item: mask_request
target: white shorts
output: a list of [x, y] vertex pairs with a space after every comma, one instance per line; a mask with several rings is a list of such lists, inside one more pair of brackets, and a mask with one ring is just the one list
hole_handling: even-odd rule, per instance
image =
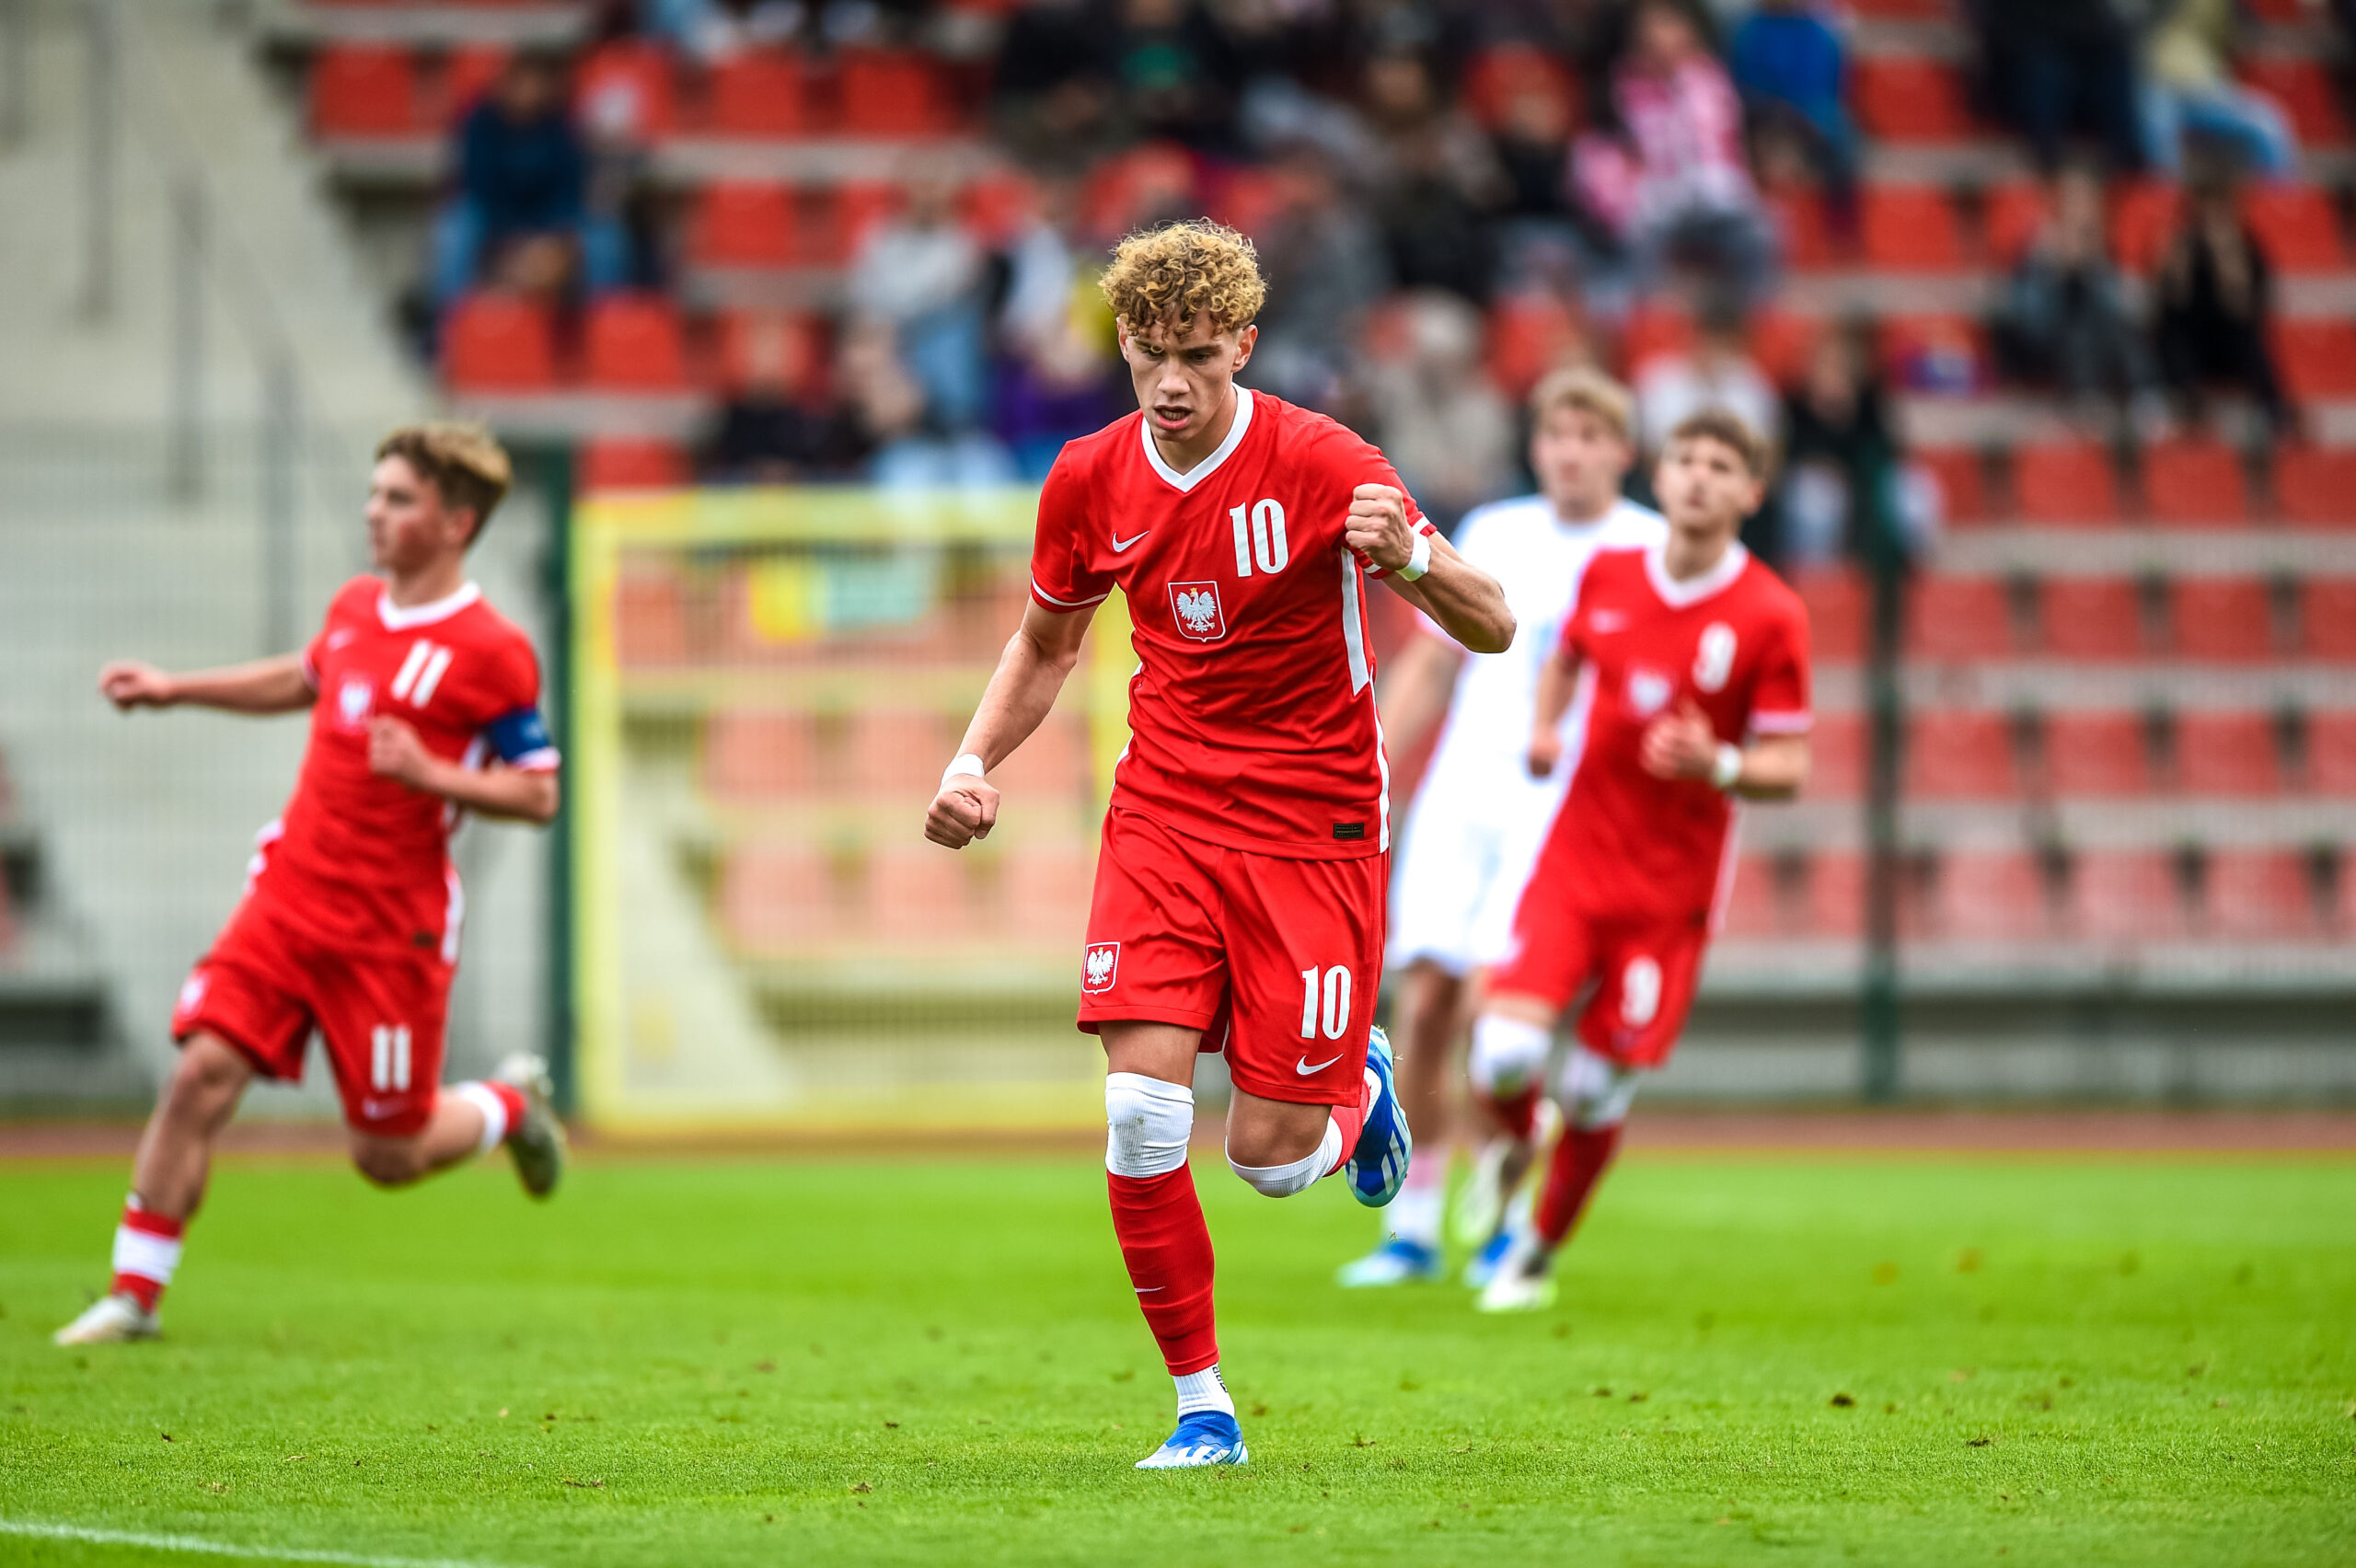
[[1522, 779], [1507, 778], [1484, 790], [1443, 779], [1427, 779], [1412, 806], [1393, 874], [1387, 966], [1401, 969], [1425, 959], [1457, 977], [1500, 962], [1509, 948], [1516, 908], [1560, 801], [1560, 789], [1532, 789]]

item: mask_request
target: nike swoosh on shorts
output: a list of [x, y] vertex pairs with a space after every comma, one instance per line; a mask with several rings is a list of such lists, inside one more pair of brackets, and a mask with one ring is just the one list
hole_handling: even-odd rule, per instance
[[1331, 1066], [1341, 1059], [1341, 1054], [1313, 1066], [1306, 1064], [1305, 1054], [1300, 1057], [1297, 1058], [1296, 1072], [1299, 1076], [1311, 1076]]

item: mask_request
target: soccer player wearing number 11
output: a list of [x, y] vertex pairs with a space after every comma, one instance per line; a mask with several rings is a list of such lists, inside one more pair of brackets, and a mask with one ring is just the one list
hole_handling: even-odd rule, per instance
[[1387, 1205], [1403, 1178], [1412, 1147], [1372, 1009], [1382, 965], [1390, 822], [1364, 582], [1378, 578], [1473, 651], [1503, 651], [1515, 629], [1501, 587], [1437, 536], [1379, 453], [1331, 420], [1234, 385], [1252, 354], [1265, 287], [1248, 240], [1213, 224], [1191, 221], [1128, 238], [1103, 280], [1141, 411], [1064, 448], [1042, 490], [1033, 562], [1033, 596], [928, 814], [927, 836], [955, 849], [991, 831], [1000, 801], [985, 776], [1038, 726], [1076, 662], [1092, 611], [1117, 585], [1126, 595], [1139, 664], [1130, 682], [1132, 742], [1116, 766], [1082, 961], [1080, 1028], [1100, 1034], [1107, 1060], [1108, 1182], [1114, 1228], [1141, 1308], [1177, 1385], [1177, 1430], [1139, 1469], [1243, 1463], [1247, 1452], [1218, 1366], [1209, 1236], [1187, 1165], [1197, 1052], [1224, 1051], [1234, 1086], [1225, 1150], [1235, 1175], [1267, 1196], [1290, 1196], [1345, 1167], [1359, 1203]]

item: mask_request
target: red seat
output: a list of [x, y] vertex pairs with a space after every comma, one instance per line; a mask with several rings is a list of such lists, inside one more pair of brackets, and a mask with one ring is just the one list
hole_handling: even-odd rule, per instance
[[1978, 321], [1958, 315], [1927, 313], [1885, 316], [1877, 340], [1886, 375], [1901, 388], [1946, 396], [1969, 395], [1983, 388], [1991, 379], [1991, 362], [1985, 330]]
[[1965, 266], [1966, 256], [1953, 205], [1944, 190], [1934, 187], [1872, 185], [1865, 189], [1859, 213], [1862, 256], [1868, 266], [1908, 271], [1954, 271]]
[[2015, 651], [2007, 584], [1996, 578], [1943, 575], [1919, 577], [1911, 585], [1908, 597], [1906, 630], [1909, 649], [1916, 657], [1938, 660], [1970, 661], [2004, 658]]
[[1933, 474], [1939, 484], [1947, 525], [1967, 525], [1984, 521], [1988, 515], [1984, 465], [1981, 453], [1969, 448], [1918, 448], [1910, 453], [1910, 459]]
[[2004, 714], [1983, 711], [1930, 711], [1911, 714], [1906, 727], [1903, 790], [1910, 797], [1964, 799], [2007, 799], [2018, 792], [2010, 721]]
[[2177, 438], [2158, 443], [2142, 452], [2142, 486], [2145, 508], [2154, 521], [2163, 524], [2239, 525], [2250, 520], [2251, 509], [2244, 467], [2239, 454], [2221, 442], [2206, 438]]
[[499, 45], [472, 44], [454, 49], [445, 62], [440, 83], [441, 119], [451, 125], [463, 119], [498, 82], [512, 56], [510, 51]]
[[2309, 526], [2356, 526], [2356, 451], [2296, 444], [2281, 447], [2276, 455], [2272, 477], [2276, 511], [2288, 522]]
[[1721, 934], [1738, 938], [1764, 938], [1786, 935], [1796, 923], [1776, 856], [1754, 853], [1740, 856], [1721, 918]]
[[1523, 398], [1543, 375], [1559, 365], [1573, 363], [1585, 344], [1577, 321], [1565, 303], [1551, 292], [1510, 294], [1498, 300], [1491, 310], [1487, 331], [1487, 361], [1490, 375], [1508, 398]]
[[2235, 65], [2241, 80], [2279, 100], [2300, 140], [2310, 144], [2336, 144], [2348, 140], [2349, 127], [2337, 92], [2321, 60], [2269, 53], [2246, 57]]
[[1866, 604], [1864, 587], [1857, 573], [1851, 568], [1824, 566], [1801, 569], [1793, 575], [1792, 583], [1809, 617], [1811, 655], [1824, 661], [1861, 658], [1865, 649]]
[[2126, 579], [2066, 577], [2043, 579], [2038, 591], [2040, 640], [2050, 655], [2065, 658], [2104, 659], [2141, 657], [2147, 643], [2138, 585]]
[[677, 114], [671, 57], [660, 45], [645, 40], [619, 40], [601, 45], [583, 62], [576, 75], [575, 100], [581, 121], [601, 138], [626, 143], [644, 143], [668, 137], [676, 129]]
[[1492, 133], [1502, 127], [1516, 101], [1532, 94], [1550, 98], [1566, 123], [1576, 122], [1580, 91], [1576, 78], [1556, 57], [1527, 42], [1510, 42], [1487, 46], [1473, 55], [1463, 75], [1462, 96], [1470, 111]]
[[1761, 310], [1753, 319], [1749, 335], [1749, 350], [1762, 372], [1779, 386], [1791, 387], [1800, 384], [1824, 327], [1819, 318], [1772, 306]]
[[722, 708], [714, 711], [705, 722], [703, 777], [706, 790], [726, 801], [791, 794], [811, 787], [815, 750], [814, 718], [806, 710]]
[[1795, 271], [1815, 271], [1837, 266], [1842, 259], [1832, 235], [1825, 199], [1817, 191], [1806, 190], [1773, 190], [1766, 196], [1766, 205], [1777, 229], [1784, 264]]
[[2172, 586], [2171, 605], [2175, 649], [2180, 656], [2200, 660], [2242, 661], [2269, 658], [2275, 651], [2271, 599], [2267, 583], [2251, 578], [2189, 577], [2177, 580]]
[[2281, 789], [2276, 724], [2272, 716], [2256, 711], [2179, 711], [2175, 721], [2176, 783], [2182, 791], [2191, 795], [2235, 798], [2274, 795]]
[[896, 210], [902, 197], [898, 187], [877, 181], [847, 181], [831, 190], [815, 193], [804, 216], [803, 260], [814, 265], [841, 265], [851, 260], [869, 232]]
[[2116, 472], [2108, 452], [2092, 443], [2065, 441], [2025, 445], [2013, 450], [2012, 476], [2015, 507], [2022, 520], [2040, 523], [2104, 524], [2119, 522], [2120, 514]]
[[1696, 338], [1692, 319], [1680, 310], [1654, 300], [1640, 303], [1628, 316], [1622, 340], [1623, 359], [1628, 376], [1634, 377], [1648, 361], [1667, 354], [1690, 352]]
[[328, 45], [313, 59], [308, 82], [311, 133], [323, 138], [410, 136], [422, 128], [416, 63], [407, 49], [391, 44], [357, 43]]
[[2177, 223], [2182, 193], [2174, 184], [2152, 179], [2120, 181], [2112, 187], [2108, 206], [2109, 242], [2113, 259], [2122, 267], [2134, 272], [2147, 272], [2155, 265]]
[[926, 758], [944, 754], [941, 748], [955, 740], [941, 712], [928, 709], [866, 709], [854, 717], [850, 748], [851, 779], [863, 791], [886, 793], [921, 790], [930, 801], [939, 779], [939, 763], [927, 764]]
[[676, 306], [664, 295], [644, 294], [610, 295], [592, 303], [585, 328], [584, 377], [591, 386], [606, 391], [657, 392], [683, 389], [687, 383], [683, 326]]
[[[2306, 789], [2320, 794], [2356, 794], [2356, 709], [2313, 711], [2306, 718], [2303, 782]], [[2343, 870], [2356, 875], [2356, 865]]]
[[2356, 662], [2356, 578], [2310, 578], [2300, 588], [2300, 617], [2306, 653], [2312, 657], [2340, 663]]
[[1989, 260], [1999, 267], [2010, 267], [2028, 247], [2051, 209], [2045, 189], [2034, 180], [2017, 179], [1998, 184], [1986, 193], [1984, 217], [1985, 252]]
[[1848, 800], [1858, 798], [1864, 791], [1866, 769], [1867, 734], [1863, 716], [1853, 712], [1819, 712], [1810, 733], [1810, 770], [1805, 792], [1810, 799]]
[[709, 124], [711, 133], [726, 137], [783, 139], [801, 135], [809, 129], [805, 105], [803, 70], [799, 59], [786, 51], [767, 49], [748, 52], [713, 65], [710, 79]]
[[1806, 873], [1806, 910], [1808, 928], [1819, 937], [1853, 938], [1864, 929], [1865, 870], [1862, 858], [1853, 851], [1818, 850], [1808, 856]]
[[929, 843], [891, 843], [875, 849], [869, 859], [866, 885], [871, 938], [885, 943], [931, 944], [959, 940], [973, 930], [967, 906], [966, 859], [956, 853]]
[[549, 309], [522, 295], [483, 291], [462, 298], [451, 310], [442, 328], [441, 356], [443, 375], [449, 387], [459, 392], [493, 393], [536, 392], [554, 389], [557, 380], [554, 325]]
[[1904, 56], [1867, 56], [1855, 60], [1853, 100], [1862, 127], [1872, 136], [1905, 141], [1957, 141], [1974, 135], [1976, 128], [1958, 72], [1950, 64], [1935, 59]]
[[676, 572], [642, 564], [619, 574], [613, 605], [618, 661], [625, 669], [679, 663], [688, 657], [691, 640], [684, 589]]
[[2045, 720], [2043, 746], [2047, 784], [2055, 796], [2100, 798], [2141, 795], [2149, 791], [2151, 782], [2146, 723], [2141, 715], [2128, 712], [2063, 711], [2049, 714]]
[[738, 846], [722, 862], [717, 897], [721, 926], [736, 950], [749, 954], [784, 956], [797, 952], [812, 941], [840, 934], [841, 919], [827, 857], [815, 847], [796, 843], [758, 843]]
[[2292, 398], [2301, 400], [2356, 396], [2356, 324], [2344, 319], [2277, 317], [2269, 334], [2278, 373]]
[[841, 129], [849, 134], [879, 137], [927, 136], [943, 133], [952, 127], [946, 91], [933, 64], [919, 55], [879, 52], [860, 52], [846, 56], [839, 78]]
[[2339, 271], [2347, 262], [2337, 215], [2327, 194], [2315, 187], [2282, 184], [2253, 186], [2243, 194], [2243, 214], [2277, 270], [2283, 272], [2326, 272]]
[[653, 439], [602, 436], [586, 444], [578, 459], [578, 484], [584, 493], [620, 490], [669, 489], [685, 485], [690, 478], [687, 452], [675, 443]]
[[2073, 922], [2081, 936], [2096, 940], [2162, 940], [2183, 936], [2186, 927], [2183, 887], [2173, 859], [2166, 852], [2154, 850], [2087, 850], [2073, 856], [2069, 878], [2069, 904]]
[[2029, 940], [2047, 936], [2051, 923], [2042, 874], [2034, 858], [2021, 851], [1948, 852], [1939, 859], [1933, 897], [1933, 928], [1946, 939], [1966, 940]]
[[789, 190], [778, 184], [722, 182], [709, 187], [699, 199], [690, 228], [688, 252], [695, 265], [710, 268], [786, 268], [794, 262], [796, 252], [793, 197]]
[[2208, 934], [2213, 937], [2253, 940], [2310, 937], [2320, 934], [2319, 907], [2306, 856], [2296, 850], [2275, 848], [2212, 849], [2206, 858], [2203, 876]]

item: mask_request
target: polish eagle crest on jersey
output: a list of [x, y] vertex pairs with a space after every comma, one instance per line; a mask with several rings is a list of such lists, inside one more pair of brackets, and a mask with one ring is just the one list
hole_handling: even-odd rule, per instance
[[1218, 587], [1214, 581], [1174, 582], [1169, 586], [1172, 604], [1181, 634], [1194, 640], [1213, 641], [1224, 637], [1226, 629]]

